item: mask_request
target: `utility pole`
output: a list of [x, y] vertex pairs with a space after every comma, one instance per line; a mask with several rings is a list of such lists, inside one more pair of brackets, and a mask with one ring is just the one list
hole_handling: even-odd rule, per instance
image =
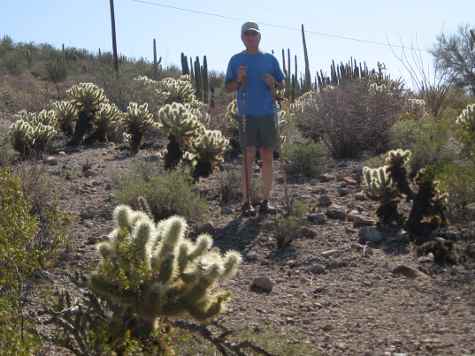
[[110, 0], [111, 19], [112, 37], [113, 53], [114, 67], [117, 76], [119, 75], [118, 60], [117, 50], [116, 35], [115, 23], [114, 6], [114, 0]]

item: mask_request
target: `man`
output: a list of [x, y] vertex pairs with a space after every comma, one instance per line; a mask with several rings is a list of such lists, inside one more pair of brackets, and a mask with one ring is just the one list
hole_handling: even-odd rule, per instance
[[263, 196], [264, 200], [260, 204], [260, 213], [274, 213], [276, 209], [269, 204], [269, 200], [272, 188], [272, 178], [273, 150], [277, 144], [277, 128], [275, 94], [275, 89], [284, 87], [284, 76], [276, 59], [273, 55], [261, 52], [259, 46], [261, 35], [258, 25], [253, 22], [245, 22], [241, 28], [241, 37], [246, 49], [232, 57], [229, 62], [225, 79], [225, 87], [227, 92], [237, 92], [237, 101], [240, 127], [241, 144], [248, 161], [243, 161], [242, 187], [243, 195], [243, 214], [247, 216], [254, 215], [255, 211], [251, 203], [250, 194], [251, 171], [255, 160], [256, 147], [259, 147], [262, 161]]

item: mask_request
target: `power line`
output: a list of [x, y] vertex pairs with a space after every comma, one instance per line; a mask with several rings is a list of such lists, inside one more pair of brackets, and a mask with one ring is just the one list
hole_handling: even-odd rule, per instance
[[[392, 48], [396, 48], [413, 51], [430, 53], [429, 51], [417, 48], [402, 46], [404, 45], [398, 45], [376, 41], [358, 38], [344, 35], [333, 34], [324, 32], [309, 30], [305, 30], [306, 33], [319, 36], [339, 39], [381, 46]], [[241, 22], [246, 21], [246, 19], [224, 15], [217, 13], [187, 8], [180, 7], [149, 0], [130, 0], [133, 2], [148, 5], [177, 10], [179, 11], [196, 14], [210, 16], [226, 20]], [[288, 30], [291, 31], [300, 31], [300, 29], [288, 26], [257, 21], [260, 24], [264, 26]]]

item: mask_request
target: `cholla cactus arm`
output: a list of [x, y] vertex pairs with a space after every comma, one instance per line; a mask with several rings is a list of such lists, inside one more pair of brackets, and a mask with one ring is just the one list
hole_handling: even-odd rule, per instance
[[460, 132], [461, 140], [465, 145], [465, 149], [470, 155], [475, 156], [475, 104], [469, 104], [462, 112], [458, 117], [456, 121], [457, 126], [461, 128]]
[[387, 153], [385, 159], [385, 163], [388, 167], [388, 171], [390, 175], [392, 180], [398, 189], [400, 193], [405, 195], [410, 199], [414, 194], [410, 188], [408, 176], [407, 167], [410, 162], [412, 155], [411, 150], [395, 149], [397, 150], [392, 150]]
[[99, 109], [99, 105], [103, 103], [108, 103], [108, 100], [105, 95], [103, 89], [99, 88], [99, 87], [92, 83], [80, 83], [70, 88], [66, 93], [69, 100], [73, 105], [75, 105], [78, 111], [95, 112]]
[[64, 100], [62, 101], [57, 101], [52, 103], [51, 108], [56, 114], [58, 121], [58, 126], [64, 133], [68, 135], [72, 135], [73, 131], [73, 123], [77, 120], [78, 116], [78, 112], [77, 107], [70, 101]]
[[125, 126], [127, 135], [126, 137], [127, 141], [130, 145], [131, 151], [134, 154], [138, 152], [142, 139], [144, 133], [147, 128], [154, 127], [159, 127], [158, 123], [154, 119], [153, 114], [149, 112], [147, 103], [140, 105], [134, 102], [128, 104], [127, 113], [118, 116], [122, 125]]
[[[190, 154], [190, 158], [194, 159], [193, 165], [198, 169], [204, 170], [203, 172], [199, 172], [198, 176], [203, 176], [205, 177], [212, 173], [224, 159], [224, 154], [229, 145], [229, 140], [222, 135], [221, 131], [217, 130], [205, 130], [200, 133], [200, 135], [193, 140], [188, 148]], [[202, 168], [197, 167], [201, 164]]]
[[178, 103], [171, 104], [167, 104], [160, 109], [158, 115], [159, 121], [165, 134], [175, 137], [179, 144], [182, 145], [187, 144], [194, 135], [201, 130], [203, 130], [203, 124], [198, 119], [195, 112], [188, 106]]

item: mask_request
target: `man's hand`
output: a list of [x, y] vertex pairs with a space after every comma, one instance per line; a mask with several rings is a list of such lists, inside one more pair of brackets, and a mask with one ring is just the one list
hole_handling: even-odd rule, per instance
[[266, 74], [263, 79], [268, 87], [269, 87], [269, 89], [273, 90], [275, 87], [276, 82], [274, 78], [271, 74]]

